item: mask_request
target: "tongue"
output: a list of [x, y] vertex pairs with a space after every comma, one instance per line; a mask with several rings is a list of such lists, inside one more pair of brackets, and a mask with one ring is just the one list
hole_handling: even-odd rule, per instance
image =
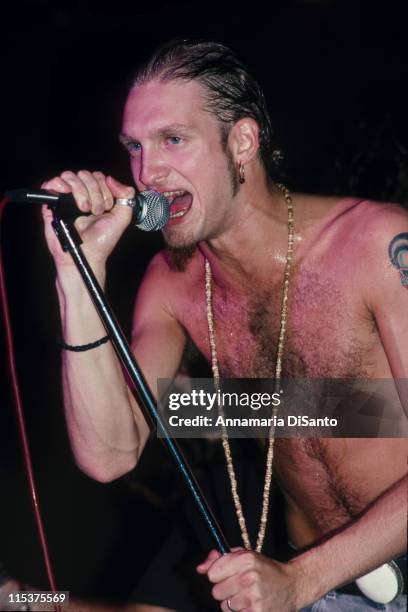
[[189, 192], [184, 194], [176, 197], [173, 201], [170, 206], [170, 212], [174, 214], [182, 210], [186, 209], [190, 207], [192, 203], [192, 196]]

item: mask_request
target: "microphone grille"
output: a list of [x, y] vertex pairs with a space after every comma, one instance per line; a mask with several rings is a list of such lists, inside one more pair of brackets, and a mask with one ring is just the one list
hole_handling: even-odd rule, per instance
[[140, 229], [146, 231], [153, 231], [162, 229], [168, 221], [170, 216], [170, 206], [168, 201], [163, 194], [155, 191], [146, 191], [138, 194], [137, 199], [138, 199], [142, 209], [142, 217], [140, 221], [136, 226]]

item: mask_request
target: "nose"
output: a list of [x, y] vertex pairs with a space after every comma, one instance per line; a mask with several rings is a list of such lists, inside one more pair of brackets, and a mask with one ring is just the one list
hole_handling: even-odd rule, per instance
[[162, 158], [160, 152], [156, 152], [153, 150], [148, 150], [144, 147], [138, 160], [134, 160], [136, 168], [132, 166], [135, 182], [141, 184], [144, 188], [151, 189], [159, 186], [166, 180], [169, 173], [169, 169]]

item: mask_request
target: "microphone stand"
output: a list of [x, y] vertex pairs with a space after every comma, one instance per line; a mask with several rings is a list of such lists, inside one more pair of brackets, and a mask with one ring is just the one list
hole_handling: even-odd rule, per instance
[[127, 372], [133, 383], [138, 402], [146, 416], [150, 417], [152, 424], [156, 426], [176, 464], [193, 499], [219, 551], [223, 554], [229, 552], [230, 548], [227, 541], [216, 520], [178, 444], [169, 434], [157, 408], [155, 399], [137, 363], [126, 339], [89, 264], [80, 247], [82, 241], [72, 222], [63, 219], [61, 215], [61, 208], [53, 204], [48, 204], [53, 211], [53, 227], [63, 249], [70, 253], [87, 288], [96, 309]]

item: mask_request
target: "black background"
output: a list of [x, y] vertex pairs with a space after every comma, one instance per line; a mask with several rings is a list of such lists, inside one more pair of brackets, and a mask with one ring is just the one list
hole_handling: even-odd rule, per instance
[[[21, 1], [2, 4], [1, 52], [2, 64], [2, 130], [0, 192], [14, 187], [35, 186], [65, 169], [100, 169], [130, 183], [126, 157], [117, 141], [123, 102], [134, 66], [159, 44], [174, 36], [214, 38], [234, 48], [265, 88], [278, 141], [285, 154], [283, 173], [290, 188], [322, 193], [342, 193], [406, 202], [408, 182], [406, 165], [408, 148], [405, 87], [407, 74], [406, 29], [403, 3], [320, 1], [254, 2], [100, 2], [89, 0], [73, 2]], [[17, 363], [40, 498], [59, 585], [78, 593], [118, 597], [126, 595], [165, 530], [161, 513], [145, 503], [127, 477], [109, 485], [98, 484], [79, 472], [74, 464], [66, 438], [59, 382], [59, 354], [54, 342], [59, 332], [53, 268], [44, 243], [38, 209], [7, 208], [2, 225], [2, 240], [17, 355]], [[2, 335], [0, 466], [0, 556], [14, 574], [33, 584], [45, 586], [45, 578], [25, 481], [6, 368], [4, 340]], [[129, 330], [132, 302], [148, 258], [160, 247], [160, 237], [129, 229], [111, 259], [108, 294], [125, 330]]]

